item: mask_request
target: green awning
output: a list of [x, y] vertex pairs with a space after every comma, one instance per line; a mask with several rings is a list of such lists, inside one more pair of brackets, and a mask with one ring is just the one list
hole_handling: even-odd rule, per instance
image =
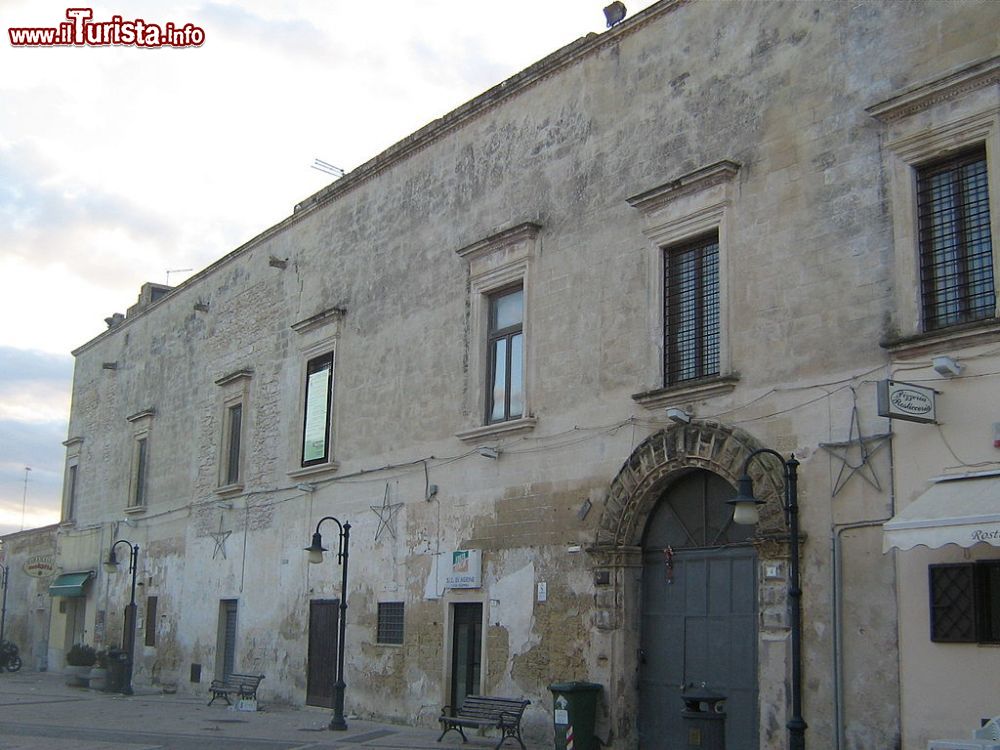
[[67, 573], [59, 575], [49, 587], [49, 592], [52, 597], [81, 597], [85, 596], [84, 588], [88, 580], [94, 576], [94, 571], [85, 571], [81, 572]]

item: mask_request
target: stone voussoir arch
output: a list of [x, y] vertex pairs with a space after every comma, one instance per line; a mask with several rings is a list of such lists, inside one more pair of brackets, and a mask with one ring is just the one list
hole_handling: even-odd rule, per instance
[[[596, 547], [603, 550], [634, 548], [640, 545], [646, 521], [666, 487], [678, 476], [692, 469], [704, 469], [718, 474], [735, 486], [745, 461], [752, 452], [763, 447], [754, 437], [742, 430], [713, 421], [694, 420], [687, 424], [668, 427], [650, 436], [635, 448], [611, 483], [597, 531]], [[761, 519], [757, 527], [757, 536], [768, 536], [784, 531], [782, 495], [784, 485], [783, 466], [771, 456], [765, 455], [751, 463], [749, 470], [754, 483], [755, 495], [766, 503], [761, 507]]]

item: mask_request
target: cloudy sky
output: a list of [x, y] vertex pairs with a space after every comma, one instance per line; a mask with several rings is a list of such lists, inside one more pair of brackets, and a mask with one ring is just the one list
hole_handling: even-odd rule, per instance
[[[104, 330], [104, 318], [131, 305], [144, 281], [179, 283], [198, 270], [291, 213], [294, 204], [328, 184], [332, 178], [310, 167], [316, 157], [349, 171], [405, 136], [565, 44], [605, 27], [601, 0], [385, 0], [364, 4], [342, 0], [251, 0], [243, 2], [120, 1], [109, 4], [0, 0], [0, 291], [0, 497], [0, 533], [58, 522], [73, 350]], [[200, 47], [144, 49], [134, 46], [24, 47], [11, 44], [10, 28], [53, 28], [68, 22], [67, 7], [92, 7], [93, 21], [132, 20], [203, 28], [206, 40]], [[631, 16], [653, 0], [626, 0]]]

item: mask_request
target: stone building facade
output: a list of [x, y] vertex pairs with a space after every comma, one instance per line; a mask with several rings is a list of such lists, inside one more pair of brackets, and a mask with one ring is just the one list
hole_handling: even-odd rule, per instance
[[23, 669], [47, 669], [47, 652], [49, 633], [51, 598], [48, 590], [56, 571], [56, 525], [42, 527], [0, 535], [0, 620], [3, 638], [14, 643], [18, 647]]
[[[424, 128], [296, 206], [292, 215], [172, 290], [145, 289], [137, 305], [77, 351], [58, 562], [63, 573], [97, 571], [78, 599], [86, 639], [105, 646], [121, 639], [129, 572], [100, 569], [114, 541], [138, 545], [135, 680], [198, 693], [225, 671], [263, 672], [262, 700], [329, 705], [343, 571], [335, 559], [310, 567], [302, 550], [327, 515], [351, 524], [344, 652], [349, 714], [426, 724], [468, 692], [527, 697], [526, 736], [552, 742], [552, 682], [584, 679], [603, 685], [596, 732], [614, 748], [682, 747], [681, 694], [700, 685], [726, 695], [728, 748], [784, 748], [789, 714], [791, 660], [784, 466], [759, 448], [797, 458], [801, 532], [803, 713], [811, 742], [828, 748], [923, 747], [928, 737], [958, 732], [992, 708], [978, 690], [998, 659], [995, 649], [975, 647], [979, 683], [957, 689], [936, 714], [924, 710], [931, 697], [908, 682], [944, 647], [920, 635], [922, 590], [902, 552], [883, 553], [883, 524], [919, 494], [920, 483], [952, 465], [941, 444], [877, 414], [878, 383], [957, 347], [953, 332], [973, 327], [977, 379], [949, 381], [949, 401], [965, 403], [947, 443], [970, 464], [997, 467], [997, 449], [970, 437], [990, 420], [970, 401], [989, 402], [998, 331], [995, 296], [988, 314], [926, 328], [907, 187], [925, 163], [971, 150], [983, 154], [991, 207], [996, 202], [997, 35], [1000, 6], [987, 3], [721, 3], [666, 0], [599, 35], [581, 38]], [[763, 505], [756, 526], [735, 525], [727, 505], [746, 464]], [[54, 607], [48, 658], [58, 665], [68, 647], [66, 615]], [[939, 130], [928, 150], [907, 150], [905, 128]], [[320, 525], [326, 547], [337, 550], [337, 526]], [[988, 559], [990, 541], [971, 553]]]

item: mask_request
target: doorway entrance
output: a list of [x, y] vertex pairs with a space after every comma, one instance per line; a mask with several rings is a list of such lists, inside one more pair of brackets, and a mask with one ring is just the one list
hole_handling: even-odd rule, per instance
[[313, 706], [334, 708], [334, 700], [338, 646], [339, 600], [314, 600], [310, 602], [309, 630], [306, 703]]
[[688, 739], [681, 715], [683, 690], [691, 687], [704, 688], [726, 697], [726, 747], [730, 750], [758, 750], [758, 737], [756, 551], [747, 542], [754, 528], [732, 524], [731, 508], [725, 504], [736, 492], [725, 479], [709, 471], [693, 470], [668, 486], [649, 518], [643, 540], [642, 611], [638, 729], [641, 747], [687, 748]]
[[455, 603], [453, 608], [452, 661], [452, 675], [450, 695], [450, 705], [456, 707], [461, 705], [467, 695], [476, 695], [480, 693], [482, 622], [482, 603]]
[[236, 641], [237, 629], [237, 600], [220, 600], [219, 624], [217, 643], [216, 679], [227, 679], [235, 670]]

